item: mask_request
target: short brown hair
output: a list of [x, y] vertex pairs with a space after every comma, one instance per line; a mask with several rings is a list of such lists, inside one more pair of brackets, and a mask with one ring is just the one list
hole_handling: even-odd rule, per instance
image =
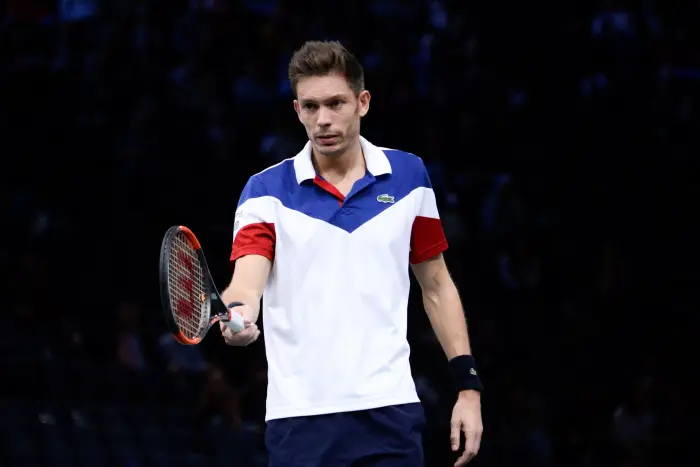
[[304, 78], [315, 76], [325, 76], [336, 73], [345, 77], [350, 87], [357, 96], [364, 88], [364, 70], [356, 57], [337, 41], [308, 41], [292, 55], [288, 69], [288, 74], [290, 85], [295, 96], [298, 82]]

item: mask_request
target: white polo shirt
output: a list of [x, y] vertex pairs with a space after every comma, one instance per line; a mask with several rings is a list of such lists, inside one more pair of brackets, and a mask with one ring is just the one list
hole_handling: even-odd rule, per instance
[[407, 307], [409, 292], [409, 263], [421, 262], [446, 250], [447, 244], [437, 210], [435, 196], [423, 161], [413, 154], [377, 147], [361, 137], [367, 172], [346, 197], [316, 174], [312, 163], [310, 142], [298, 155], [251, 177], [243, 190], [236, 213], [231, 261], [250, 254], [264, 255], [274, 263], [263, 296], [263, 323], [269, 372], [266, 420], [360, 410], [419, 401], [411, 374], [407, 338]]

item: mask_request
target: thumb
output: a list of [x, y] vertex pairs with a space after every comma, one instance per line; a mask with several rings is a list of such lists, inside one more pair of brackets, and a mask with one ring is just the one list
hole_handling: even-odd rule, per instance
[[225, 337], [230, 336], [232, 335], [232, 331], [231, 328], [228, 327], [225, 322], [220, 322], [220, 327], [222, 336]]

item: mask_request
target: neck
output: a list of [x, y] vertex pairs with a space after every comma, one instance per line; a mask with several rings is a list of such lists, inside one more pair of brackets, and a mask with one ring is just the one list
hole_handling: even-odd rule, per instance
[[328, 176], [343, 177], [357, 169], [362, 168], [364, 171], [365, 165], [365, 161], [359, 139], [359, 138], [341, 154], [333, 156], [327, 156], [319, 155], [315, 149], [312, 151], [313, 157], [312, 158], [315, 169], [323, 178], [328, 178]]

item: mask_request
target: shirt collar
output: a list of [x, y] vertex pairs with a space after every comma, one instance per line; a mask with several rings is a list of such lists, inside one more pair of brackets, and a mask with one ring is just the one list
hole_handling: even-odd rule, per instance
[[[367, 170], [375, 177], [381, 175], [392, 173], [391, 165], [383, 150], [377, 147], [360, 135], [360, 143], [365, 159]], [[312, 149], [310, 140], [299, 153], [294, 158], [294, 166], [297, 182], [300, 184], [307, 180], [314, 179], [317, 174], [313, 166], [312, 159]]]

